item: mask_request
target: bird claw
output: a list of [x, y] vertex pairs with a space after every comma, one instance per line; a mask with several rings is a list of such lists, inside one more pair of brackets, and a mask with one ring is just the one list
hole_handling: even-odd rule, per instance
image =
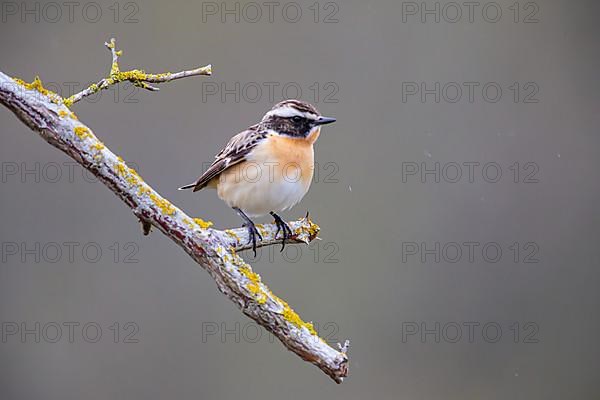
[[252, 241], [252, 249], [254, 253], [254, 257], [256, 257], [256, 235], [261, 240], [263, 239], [262, 235], [261, 235], [253, 221], [240, 209], [236, 207], [232, 207], [240, 216], [245, 222], [243, 226], [247, 228], [249, 237], [248, 245]]
[[276, 227], [277, 225], [277, 230], [275, 234], [275, 239], [281, 230], [283, 233], [282, 243], [282, 247], [280, 251], [281, 252], [284, 250], [287, 239], [288, 239], [293, 236], [293, 232], [289, 225], [279, 216], [275, 213], [273, 212], [269, 213], [272, 215], [275, 221]]
[[247, 228], [249, 237], [248, 244], [252, 243], [252, 249], [254, 253], [254, 257], [256, 257], [256, 245], [257, 241], [256, 239], [257, 235], [260, 240], [264, 239], [256, 227], [254, 223], [245, 223], [243, 226]]

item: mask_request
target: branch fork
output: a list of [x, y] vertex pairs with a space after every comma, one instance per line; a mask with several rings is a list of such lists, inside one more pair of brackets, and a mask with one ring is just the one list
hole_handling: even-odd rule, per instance
[[112, 62], [109, 76], [103, 79], [83, 90], [63, 100], [63, 104], [69, 107], [85, 97], [92, 95], [113, 85], [121, 82], [128, 81], [141, 88], [151, 91], [159, 91], [158, 87], [150, 85], [150, 83], [162, 83], [183, 78], [195, 76], [210, 76], [212, 73], [212, 65], [208, 65], [191, 70], [186, 70], [176, 73], [172, 73], [168, 72], [159, 74], [150, 74], [138, 69], [126, 71], [121, 71], [118, 63], [119, 57], [123, 54], [122, 50], [117, 50], [115, 38], [111, 38], [109, 42], [104, 43], [106, 47], [110, 50], [112, 57]]
[[[44, 89], [38, 77], [31, 85], [15, 80], [0, 71], [0, 103], [7, 107], [27, 126], [42, 136], [47, 142], [61, 150], [91, 172], [128, 206], [142, 223], [144, 234], [154, 227], [176, 243], [214, 279], [219, 290], [238, 306], [244, 314], [251, 318], [279, 339], [285, 347], [319, 368], [336, 382], [341, 383], [348, 373], [348, 341], [334, 349], [318, 336], [311, 323], [303, 321], [297, 313], [283, 300], [274, 294], [262, 281], [261, 277], [239, 256], [238, 252], [249, 248], [247, 230], [242, 228], [223, 230], [212, 229], [210, 222], [190, 217], [159, 194], [142, 179], [139, 174], [113, 153], [98, 139], [91, 129], [82, 123], [67, 107], [89, 95], [126, 80], [149, 90], [158, 90], [150, 83], [160, 83], [191, 76], [210, 75], [211, 69], [210, 65], [193, 70], [170, 74], [150, 74], [137, 70], [121, 72], [117, 63], [121, 52], [116, 50], [115, 42], [113, 38], [107, 45], [112, 55], [112, 65], [109, 77], [66, 99]], [[308, 243], [318, 237], [319, 227], [307, 217], [289, 223], [293, 233], [288, 243]], [[266, 246], [281, 243], [282, 238], [276, 238], [276, 224], [260, 225], [262, 238], [256, 246]]]

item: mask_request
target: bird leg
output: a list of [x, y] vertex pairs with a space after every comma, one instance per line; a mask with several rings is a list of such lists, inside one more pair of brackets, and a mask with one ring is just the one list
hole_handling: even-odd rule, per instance
[[254, 257], [256, 257], [256, 235], [262, 241], [262, 236], [256, 227], [253, 221], [240, 209], [236, 207], [233, 207], [234, 209], [240, 216], [245, 222], [244, 222], [243, 226], [247, 228], [249, 237], [248, 243], [252, 242], [252, 248], [254, 253]]
[[274, 219], [277, 226], [277, 230], [275, 234], [275, 239], [280, 230], [283, 232], [282, 247], [280, 251], [282, 252], [284, 250], [285, 246], [286, 240], [292, 236], [293, 236], [293, 232], [288, 224], [279, 216], [274, 212], [272, 211], [271, 210], [270, 214]]

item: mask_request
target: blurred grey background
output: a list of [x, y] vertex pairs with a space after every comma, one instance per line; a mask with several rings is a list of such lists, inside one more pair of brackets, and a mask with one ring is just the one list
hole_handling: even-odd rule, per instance
[[599, 106], [598, 2], [590, 1], [481, 2], [476, 5], [442, 2], [359, 1], [262, 3], [157, 1], [129, 2], [2, 2], [0, 70], [31, 82], [35, 75], [65, 96], [108, 73], [111, 58], [102, 42], [116, 36], [122, 69], [141, 68], [151, 72], [176, 71], [212, 62], [214, 75], [171, 82], [155, 94], [122, 85], [72, 109], [111, 149], [136, 167], [147, 182], [189, 214], [213, 221], [218, 228], [240, 226], [240, 219], [211, 192], [177, 192], [177, 187], [194, 179], [231, 135], [258, 121], [274, 102], [299, 95], [339, 121], [325, 128], [316, 146], [317, 176], [308, 196], [285, 217], [298, 218], [308, 210], [322, 229], [320, 242], [279, 253], [279, 247], [261, 252], [252, 265], [274, 292], [282, 296], [305, 320], [312, 320], [330, 344], [350, 338], [350, 377], [340, 386], [275, 342], [218, 292], [211, 278], [159, 232], [144, 238], [132, 213], [106, 187], [94, 182], [66, 157], [24, 126], [5, 108], [0, 109], [1, 218], [0, 309], [0, 397], [4, 399], [315, 398], [340, 399], [598, 399], [599, 258], [598, 114]]

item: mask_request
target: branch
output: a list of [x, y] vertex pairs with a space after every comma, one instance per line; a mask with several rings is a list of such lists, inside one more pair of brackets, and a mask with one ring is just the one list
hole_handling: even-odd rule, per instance
[[[251, 318], [279, 339], [286, 348], [318, 367], [336, 382], [341, 383], [348, 373], [347, 343], [339, 346], [340, 351], [335, 350], [317, 335], [311, 323], [304, 322], [285, 301], [273, 294], [252, 269], [236, 252], [247, 248], [248, 237], [245, 229], [235, 229], [223, 231], [209, 228], [212, 223], [190, 217], [156, 192], [132, 169], [106, 147], [87, 126], [78, 121], [76, 116], [60, 101], [61, 97], [46, 90], [37, 78], [31, 85], [15, 80], [0, 72], [0, 102], [13, 112], [27, 126], [41, 135], [46, 141], [64, 152], [92, 173], [132, 209], [143, 225], [155, 227], [176, 243], [210, 274], [215, 281], [219, 290], [238, 306], [244, 314]], [[319, 229], [308, 217], [289, 223], [294, 233], [292, 241], [307, 243], [317, 237]], [[263, 246], [280, 243], [281, 239], [275, 238], [276, 227], [273, 223], [260, 226], [263, 239], [256, 245]], [[195, 72], [184, 72], [161, 78], [160, 82], [200, 74]], [[159, 82], [156, 75], [148, 75], [140, 82]], [[113, 50], [113, 61], [119, 55]]]
[[129, 81], [139, 87], [152, 91], [159, 91], [158, 87], [149, 85], [149, 83], [162, 83], [187, 77], [204, 75], [209, 77], [212, 73], [212, 68], [210, 64], [193, 70], [183, 71], [176, 73], [149, 74], [137, 69], [121, 72], [118, 63], [118, 59], [122, 54], [122, 50], [116, 50], [116, 43], [113, 37], [108, 44], [105, 41], [105, 46], [111, 51], [112, 57], [112, 62], [109, 76], [64, 100], [63, 98], [63, 103], [68, 107], [86, 97], [108, 88], [112, 85], [125, 81]]

